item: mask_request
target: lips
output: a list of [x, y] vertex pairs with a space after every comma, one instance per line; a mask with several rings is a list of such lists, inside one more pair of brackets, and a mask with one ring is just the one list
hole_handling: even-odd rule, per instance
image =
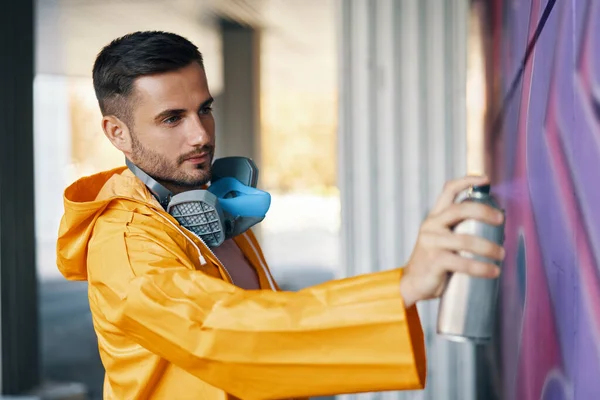
[[203, 154], [198, 154], [191, 156], [186, 157], [184, 160], [185, 161], [196, 164], [198, 163], [202, 163], [208, 161], [209, 157], [209, 153], [201, 153]]

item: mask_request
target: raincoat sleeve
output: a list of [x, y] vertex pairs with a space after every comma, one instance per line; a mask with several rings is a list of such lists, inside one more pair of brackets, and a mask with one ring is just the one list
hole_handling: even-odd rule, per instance
[[188, 267], [168, 247], [146, 235], [113, 235], [105, 244], [112, 256], [99, 259], [99, 268], [130, 267], [133, 276], [120, 296], [106, 284], [96, 284], [97, 296], [103, 299], [102, 311], [109, 321], [139, 344], [211, 385], [244, 399], [276, 399], [370, 391], [416, 389], [423, 388], [425, 383], [426, 363], [422, 330], [416, 308], [405, 308], [399, 290], [401, 270], [392, 270], [329, 282], [297, 292], [247, 291]]

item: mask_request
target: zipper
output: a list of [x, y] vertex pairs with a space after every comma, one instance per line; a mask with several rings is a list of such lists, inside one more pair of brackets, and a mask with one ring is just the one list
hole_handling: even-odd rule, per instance
[[[198, 251], [199, 258], [201, 265], [206, 264], [206, 260], [197, 244], [180, 229], [175, 223], [158, 211], [152, 210], [160, 216], [170, 224], [186, 238], [194, 247]], [[228, 277], [231, 283], [235, 285], [231, 275], [227, 269], [210, 248], [206, 244], [200, 236], [194, 234], [202, 243], [208, 250]], [[194, 233], [187, 230], [192, 234]], [[184, 227], [181, 228], [185, 229]]]

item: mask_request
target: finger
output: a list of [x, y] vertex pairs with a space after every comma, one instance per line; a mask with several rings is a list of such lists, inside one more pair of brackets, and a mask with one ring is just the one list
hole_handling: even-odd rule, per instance
[[437, 243], [442, 249], [449, 250], [456, 252], [465, 252], [495, 260], [502, 261], [505, 256], [505, 251], [503, 247], [486, 239], [471, 235], [466, 235], [451, 233], [444, 234], [441, 234], [437, 239]]
[[444, 210], [436, 216], [431, 219], [430, 226], [444, 229], [452, 227], [464, 220], [469, 219], [473, 219], [493, 225], [500, 225], [504, 220], [504, 214], [500, 211], [488, 205], [474, 202], [462, 202], [464, 203], [454, 204]]
[[455, 272], [464, 273], [474, 277], [489, 278], [495, 278], [499, 276], [500, 272], [500, 268], [493, 264], [479, 261], [459, 256], [455, 254], [448, 253], [442, 261], [441, 265], [444, 270], [448, 272]]
[[446, 182], [443, 190], [432, 210], [432, 214], [438, 213], [452, 204], [459, 193], [475, 185], [489, 184], [489, 178], [485, 176], [467, 176]]

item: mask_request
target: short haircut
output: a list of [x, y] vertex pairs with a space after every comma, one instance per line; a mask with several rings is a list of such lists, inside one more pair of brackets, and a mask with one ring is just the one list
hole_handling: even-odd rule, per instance
[[102, 115], [114, 115], [128, 124], [132, 123], [131, 115], [132, 111], [132, 93], [135, 80], [140, 77], [150, 75], [178, 70], [195, 62], [204, 68], [202, 55], [196, 46], [188, 40], [176, 34], [159, 31], [146, 31], [132, 33], [116, 39], [102, 49], [96, 59], [93, 69], [93, 82], [96, 95]]

